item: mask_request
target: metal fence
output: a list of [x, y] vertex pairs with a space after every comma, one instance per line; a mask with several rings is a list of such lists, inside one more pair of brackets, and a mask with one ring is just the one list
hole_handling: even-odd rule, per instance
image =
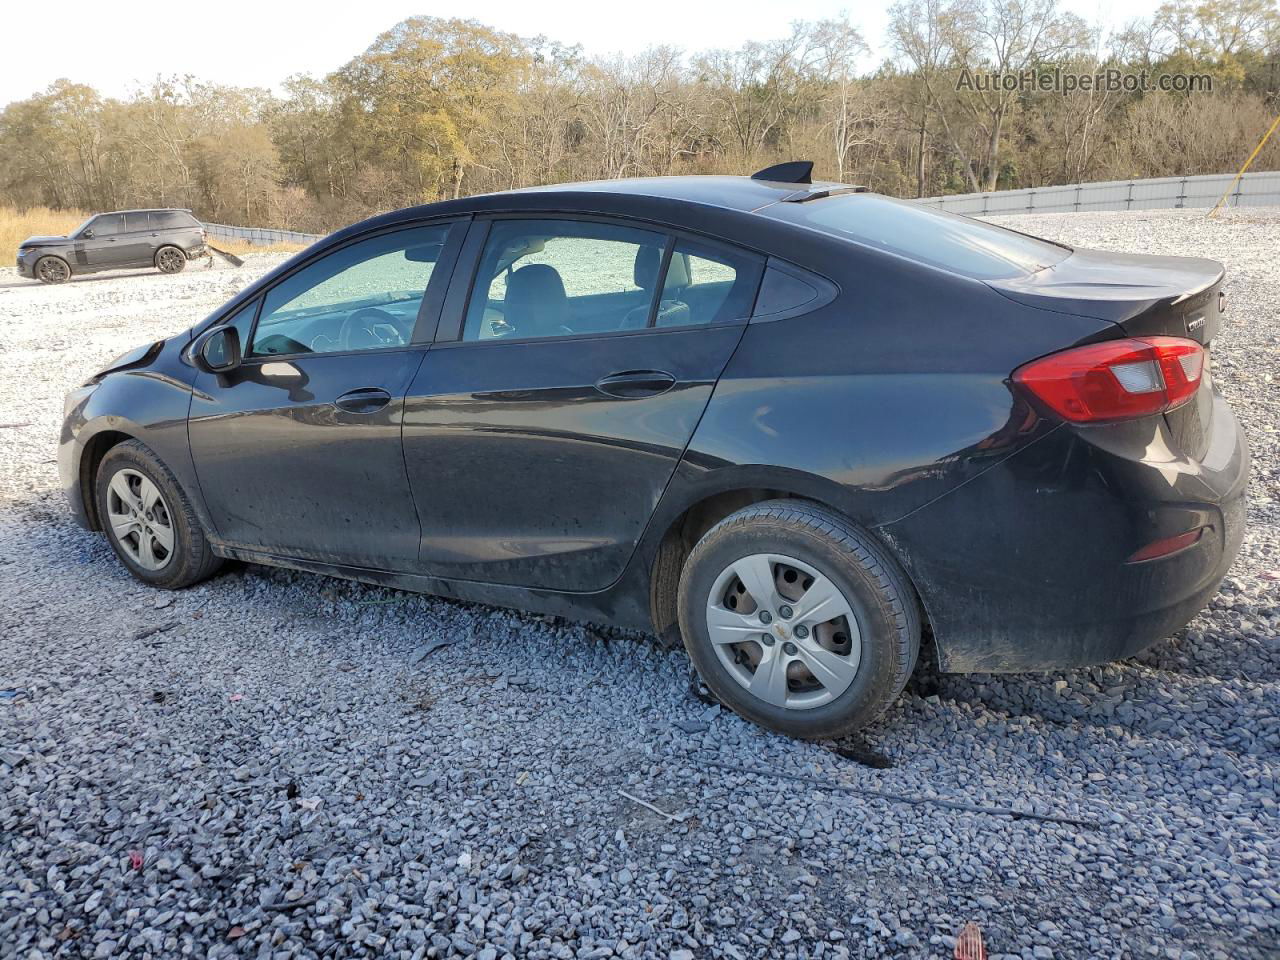
[[264, 246], [283, 244], [309, 246], [323, 236], [270, 228], [243, 227], [205, 222], [204, 226], [211, 237], [217, 239], [231, 240]]
[[[1213, 207], [1231, 184], [1235, 174], [1221, 174], [1089, 183], [926, 198], [916, 201], [950, 212], [974, 216], [1011, 214]], [[1227, 205], [1233, 207], [1280, 205], [1280, 172], [1245, 173], [1228, 198]]]
[[[1234, 174], [1219, 174], [1077, 184], [925, 198], [917, 201], [950, 212], [976, 216], [1032, 213], [1187, 208], [1212, 208], [1231, 183]], [[205, 227], [212, 237], [262, 245], [286, 244], [308, 246], [323, 236], [285, 230], [206, 223]], [[1228, 198], [1227, 206], [1238, 207], [1280, 205], [1280, 171], [1245, 173]]]

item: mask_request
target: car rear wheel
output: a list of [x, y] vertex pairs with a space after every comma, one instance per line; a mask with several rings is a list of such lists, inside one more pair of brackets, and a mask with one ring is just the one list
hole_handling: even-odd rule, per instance
[[769, 501], [740, 510], [711, 529], [696, 545], [682, 571], [678, 601], [682, 635], [693, 664], [711, 691], [724, 703], [748, 719], [788, 735], [806, 738], [830, 738], [845, 735], [869, 723], [898, 697], [912, 670], [919, 650], [920, 620], [918, 601], [904, 573], [879, 544], [834, 512], [803, 501]]
[[49, 284], [56, 284], [64, 282], [70, 278], [71, 272], [69, 265], [60, 257], [49, 255], [40, 258], [35, 264], [34, 273], [41, 282]]
[[168, 589], [182, 589], [208, 577], [222, 564], [215, 555], [186, 496], [167, 467], [142, 443], [133, 439], [109, 449], [98, 468], [95, 490], [100, 521], [116, 554], [135, 578], [151, 585]]
[[155, 260], [156, 267], [161, 273], [174, 274], [181, 272], [186, 267], [187, 259], [185, 253], [177, 247], [171, 246], [164, 246], [156, 253]]

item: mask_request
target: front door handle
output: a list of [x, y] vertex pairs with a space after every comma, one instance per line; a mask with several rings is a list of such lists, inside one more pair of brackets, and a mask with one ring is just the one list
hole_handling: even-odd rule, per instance
[[361, 388], [349, 391], [336, 399], [334, 405], [347, 412], [359, 414], [372, 414], [385, 407], [391, 400], [391, 395], [386, 391], [379, 388]]
[[595, 383], [596, 389], [603, 394], [613, 397], [627, 399], [659, 395], [671, 389], [676, 384], [676, 377], [663, 371], [645, 370], [620, 372], [603, 377]]

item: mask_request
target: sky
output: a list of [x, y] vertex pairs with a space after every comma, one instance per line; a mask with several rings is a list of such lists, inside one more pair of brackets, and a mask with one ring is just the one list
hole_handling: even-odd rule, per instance
[[[64, 0], [58, 4], [57, 30], [28, 30], [11, 18], [0, 32], [0, 105], [31, 96], [61, 77], [89, 83], [106, 95], [119, 97], [159, 75], [188, 74], [219, 84], [275, 88], [288, 75], [299, 73], [327, 74], [366, 48], [379, 33], [412, 15], [471, 18], [521, 36], [543, 35], [570, 44], [580, 44], [588, 54], [635, 53], [655, 44], [669, 44], [691, 51], [773, 39], [786, 33], [790, 21], [830, 18], [847, 11], [874, 51], [865, 66], [871, 67], [885, 56], [884, 37], [889, 1], [809, 0], [777, 6], [757, 0], [646, 0], [641, 4], [503, 0], [436, 2], [420, 0], [321, 0], [311, 3], [234, 0], [200, 0], [157, 7], [86, 0]], [[1063, 8], [1113, 27], [1152, 13], [1158, 0], [1062, 0]]]

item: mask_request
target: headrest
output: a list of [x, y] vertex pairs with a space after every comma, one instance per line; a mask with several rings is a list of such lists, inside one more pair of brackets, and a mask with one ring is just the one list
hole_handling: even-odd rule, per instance
[[514, 271], [507, 280], [504, 315], [520, 336], [543, 335], [567, 321], [567, 297], [561, 276], [554, 267], [544, 264], [528, 264]]
[[690, 285], [692, 280], [688, 253], [674, 252], [669, 264], [664, 285], [666, 289], [681, 289]]
[[660, 248], [652, 246], [640, 246], [637, 250], [635, 257], [633, 271], [634, 284], [641, 289], [651, 290], [655, 284], [660, 266], [662, 252]]
[[[655, 286], [663, 252], [659, 247], [649, 246], [640, 246], [636, 253], [633, 271], [635, 285], [645, 290], [650, 290]], [[677, 252], [671, 258], [665, 283], [666, 288], [682, 288], [690, 285], [691, 281], [688, 254]]]

